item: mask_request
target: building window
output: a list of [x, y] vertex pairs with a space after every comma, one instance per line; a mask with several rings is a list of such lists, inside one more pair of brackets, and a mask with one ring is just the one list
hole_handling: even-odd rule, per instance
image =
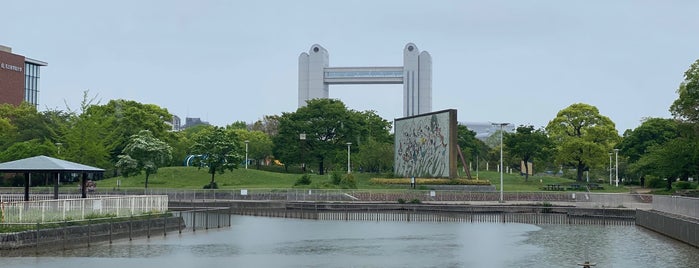
[[39, 65], [34, 64], [30, 63], [25, 63], [25, 101], [34, 105], [38, 107], [38, 100], [39, 84], [40, 72]]

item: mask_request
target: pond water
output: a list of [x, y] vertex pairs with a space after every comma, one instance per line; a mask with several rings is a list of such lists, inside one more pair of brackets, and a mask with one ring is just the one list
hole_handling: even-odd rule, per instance
[[165, 237], [156, 237], [94, 245], [88, 248], [54, 252], [34, 257], [3, 258], [0, 267], [68, 267], [73, 268], [148, 267], [294, 267], [580, 267], [576, 264], [591, 260], [598, 267], [699, 267], [699, 249], [673, 240], [636, 226], [562, 225], [546, 225], [483, 223], [370, 222], [366, 221], [323, 221], [243, 216], [232, 216], [231, 227], [178, 234], [172, 233]]

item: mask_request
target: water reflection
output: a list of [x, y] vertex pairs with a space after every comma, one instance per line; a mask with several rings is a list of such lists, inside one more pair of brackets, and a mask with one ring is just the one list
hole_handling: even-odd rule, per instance
[[56, 252], [40, 257], [4, 258], [2, 267], [121, 267], [128, 266], [141, 267], [152, 265], [159, 267], [324, 267], [576, 267], [576, 264], [587, 260], [598, 263], [598, 267], [695, 267], [699, 262], [699, 250], [640, 228], [629, 226], [588, 226], [475, 223], [358, 222], [301, 220], [255, 217], [233, 216], [232, 227], [228, 228], [130, 241], [120, 241], [113, 244], [100, 244], [90, 248]]

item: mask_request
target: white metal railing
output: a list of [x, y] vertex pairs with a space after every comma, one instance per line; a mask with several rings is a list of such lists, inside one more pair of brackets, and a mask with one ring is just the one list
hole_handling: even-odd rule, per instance
[[1, 216], [0, 217], [0, 223], [34, 223], [57, 222], [71, 220], [84, 220], [89, 218], [112, 217], [121, 217], [136, 216], [151, 213], [161, 213], [168, 210], [168, 195], [132, 195], [130, 196], [112, 196], [112, 197], [65, 199], [36, 201], [0, 203]]
[[699, 219], [699, 198], [684, 197], [678, 196], [654, 196], [652, 206], [653, 210], [695, 218]]
[[[13, 202], [24, 202], [24, 194], [0, 194], [0, 202], [8, 203]], [[55, 200], [53, 194], [29, 194], [29, 201]], [[81, 194], [59, 194], [59, 199], [76, 199], [81, 198]]]
[[[477, 192], [457, 190], [417, 190], [395, 189], [265, 189], [258, 188], [246, 189], [216, 189], [212, 190], [196, 189], [183, 189], [149, 188], [145, 194], [168, 195], [170, 200], [176, 201], [203, 200], [269, 200], [292, 201], [319, 201], [396, 202], [400, 199], [407, 201], [418, 199], [422, 201], [447, 202], [477, 202], [481, 201], [492, 202], [499, 202], [499, 192]], [[504, 192], [504, 198], [506, 202], [574, 202], [577, 206], [594, 207], [635, 207], [642, 203], [649, 208], [654, 196], [645, 194], [627, 194], [560, 191], [545, 191], [543, 192]], [[117, 191], [96, 192], [96, 194], [144, 194], [144, 188], [123, 188]]]

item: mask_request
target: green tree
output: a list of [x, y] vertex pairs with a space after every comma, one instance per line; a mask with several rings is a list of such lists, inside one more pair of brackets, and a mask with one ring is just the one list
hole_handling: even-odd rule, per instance
[[263, 132], [259, 131], [248, 131], [244, 129], [237, 129], [233, 130], [238, 138], [238, 144], [245, 144], [245, 141], [248, 141], [248, 159], [254, 159], [256, 163], [256, 168], [259, 169], [260, 167], [260, 163], [267, 159], [271, 158], [273, 145], [272, 140], [268, 135]]
[[157, 173], [159, 167], [167, 164], [171, 160], [172, 148], [164, 142], [154, 137], [150, 131], [146, 130], [142, 130], [137, 134], [131, 136], [129, 141], [123, 151], [125, 153], [118, 156], [119, 159], [115, 166], [120, 169], [125, 177], [141, 174], [142, 170], [146, 174], [145, 181], [145, 188], [148, 189], [149, 175]]
[[553, 145], [544, 130], [540, 129], [536, 129], [531, 125], [522, 125], [517, 128], [515, 133], [506, 133], [503, 142], [508, 151], [511, 156], [517, 157], [524, 163], [525, 163], [523, 172], [525, 176], [525, 181], [528, 181], [528, 176], [529, 172], [527, 163], [533, 162], [535, 158], [545, 158], [551, 151]]
[[393, 137], [390, 132], [392, 127], [392, 123], [384, 119], [377, 115], [375, 111], [356, 111], [350, 110], [349, 112], [354, 114], [358, 117], [361, 126], [360, 131], [360, 136], [359, 142], [365, 141], [371, 139], [380, 143], [393, 143]]
[[142, 130], [149, 130], [155, 138], [164, 141], [170, 141], [174, 139], [174, 134], [170, 133], [171, 128], [166, 122], [172, 120], [172, 115], [165, 109], [153, 104], [143, 104], [135, 101], [119, 99], [120, 100], [110, 100], [106, 105], [88, 105], [83, 113], [86, 116], [93, 118], [102, 125], [107, 133], [103, 136], [105, 140], [109, 142], [110, 158], [113, 162], [117, 161], [118, 155], [121, 155], [123, 150], [128, 142], [130, 137]]
[[393, 166], [394, 146], [392, 142], [379, 142], [370, 137], [369, 139], [359, 144], [359, 153], [351, 156], [353, 162], [365, 171], [378, 173], [392, 168]]
[[[352, 142], [356, 144], [363, 127], [360, 113], [349, 110], [340, 100], [330, 99], [314, 99], [308, 101], [306, 106], [299, 108], [293, 113], [284, 113], [279, 120], [279, 133], [274, 139], [275, 148], [274, 155], [284, 163], [297, 163], [317, 161], [319, 174], [325, 174], [325, 161], [336, 159], [340, 151], [346, 149], [346, 142]], [[305, 142], [300, 139], [300, 134], [305, 134]], [[352, 146], [352, 150], [356, 151], [356, 146]]]
[[257, 121], [252, 125], [251, 130], [264, 132], [266, 134], [270, 137], [274, 137], [278, 134], [279, 120], [280, 116], [276, 115], [265, 115], [263, 118]]
[[0, 162], [11, 161], [41, 155], [54, 155], [57, 151], [57, 146], [47, 140], [42, 141], [38, 139], [33, 139], [35, 140], [16, 142], [9, 147], [1, 152], [0, 153]]
[[12, 125], [11, 121], [7, 118], [0, 117], [0, 148], [4, 149], [10, 146], [14, 141], [14, 135], [17, 131], [16, 126]]
[[648, 148], [648, 153], [643, 155], [633, 166], [634, 169], [641, 170], [646, 174], [667, 179], [667, 190], [671, 189], [672, 182], [678, 178], [685, 180], [692, 175], [696, 175], [698, 170], [697, 164], [697, 151], [699, 147], [694, 139], [684, 137], [680, 137], [668, 141], [661, 145], [657, 144], [653, 145]]
[[[473, 162], [473, 159], [477, 159], [486, 157], [488, 153], [489, 149], [488, 145], [482, 141], [476, 138], [476, 132], [469, 130], [466, 126], [458, 124], [457, 127], [457, 143], [461, 149], [462, 153], [465, 159], [465, 161], [469, 161]], [[480, 164], [479, 161], [476, 161], [476, 165]], [[499, 146], [499, 139], [498, 144]]]
[[699, 60], [696, 60], [684, 74], [684, 81], [682, 82], [677, 90], [678, 95], [678, 99], [674, 101], [670, 108], [670, 112], [678, 119], [694, 123], [699, 123]]
[[648, 153], [648, 149], [655, 145], [661, 145], [670, 140], [679, 137], [678, 123], [676, 120], [659, 118], [650, 118], [645, 120], [644, 120], [640, 126], [633, 130], [627, 130], [624, 134], [623, 138], [619, 145], [620, 153], [628, 157], [629, 161], [632, 163], [637, 161], [644, 155]]
[[236, 121], [226, 126], [226, 129], [230, 129], [231, 130], [236, 129], [247, 130], [248, 128], [247, 123], [243, 121]]
[[112, 166], [109, 153], [112, 148], [113, 144], [109, 138], [108, 122], [102, 117], [85, 112], [90, 106], [94, 105], [95, 98], [89, 98], [87, 90], [84, 94], [79, 111], [74, 111], [69, 108], [67, 114], [68, 118], [64, 124], [59, 124], [59, 132], [64, 134], [59, 140], [62, 150], [60, 157], [67, 160], [87, 165], [99, 167], [106, 169]]
[[576, 167], [577, 171], [577, 180], [582, 182], [584, 170], [585, 171], [592, 167], [600, 167], [604, 165], [607, 154], [619, 140], [615, 125], [608, 117], [601, 115], [596, 107], [587, 104], [577, 103], [570, 106], [558, 112], [557, 116], [547, 124], [546, 130], [549, 134], [556, 148], [555, 158], [557, 162], [563, 165]]
[[50, 118], [47, 114], [39, 113], [34, 106], [25, 102], [17, 106], [9, 104], [0, 104], [0, 118], [4, 121], [9, 122], [12, 127], [6, 126], [12, 132], [4, 133], [5, 144], [0, 144], [0, 150], [5, 149], [12, 145], [13, 143], [26, 141], [37, 140], [41, 143], [45, 141], [54, 143], [57, 137], [50, 125]]
[[237, 137], [233, 131], [226, 131], [224, 128], [212, 126], [198, 133], [193, 139], [194, 143], [191, 150], [193, 154], [203, 155], [195, 160], [195, 163], [199, 168], [208, 167], [208, 172], [212, 177], [208, 188], [215, 188], [215, 173], [223, 174], [227, 170], [233, 171], [242, 160]]

